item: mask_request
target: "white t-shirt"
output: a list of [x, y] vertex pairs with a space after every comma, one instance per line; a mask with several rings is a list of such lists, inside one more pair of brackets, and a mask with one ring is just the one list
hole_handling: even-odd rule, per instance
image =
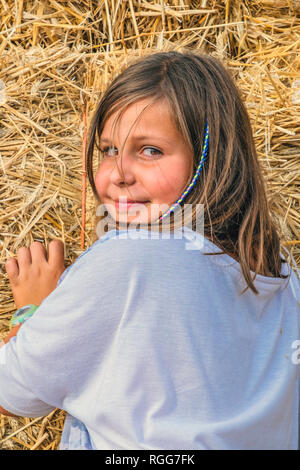
[[136, 449], [297, 449], [299, 432], [299, 405], [300, 333], [299, 280], [287, 264], [283, 264], [282, 274], [292, 273], [290, 280], [257, 276], [254, 282], [259, 292], [258, 297], [250, 290], [240, 295], [246, 284], [242, 277], [239, 263], [227, 255], [205, 256], [203, 252], [220, 252], [219, 247], [187, 228], [183, 232], [178, 230], [167, 239], [146, 230], [110, 231], [94, 243], [62, 275], [55, 290], [43, 301], [34, 315], [25, 322], [16, 336], [0, 350], [0, 405], [13, 414], [32, 417], [46, 415], [57, 407], [68, 412], [61, 447], [65, 449], [88, 448], [103, 450]]

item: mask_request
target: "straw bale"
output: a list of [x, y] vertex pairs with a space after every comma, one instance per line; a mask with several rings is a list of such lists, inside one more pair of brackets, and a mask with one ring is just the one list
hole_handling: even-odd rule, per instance
[[[33, 240], [44, 241], [47, 248], [52, 238], [61, 238], [65, 244], [65, 258], [67, 267], [95, 240], [95, 203], [90, 187], [86, 188], [86, 221], [82, 204], [84, 173], [82, 158], [85, 112], [88, 125], [94, 109], [108, 82], [134, 57], [139, 57], [151, 51], [190, 48], [208, 52], [221, 59], [231, 72], [242, 92], [252, 123], [259, 157], [266, 178], [268, 195], [273, 217], [279, 227], [282, 238], [300, 267], [299, 123], [300, 87], [299, 64], [300, 2], [296, 0], [208, 1], [180, 0], [150, 2], [139, 0], [69, 1], [1, 0], [0, 7], [0, 277], [0, 340], [7, 334], [9, 320], [15, 308], [4, 265], [8, 257], [15, 256], [19, 246], [29, 246]], [[54, 450], [58, 448], [65, 415], [63, 410], [54, 410], [48, 417], [32, 418], [11, 418], [0, 415], [0, 449], [34, 449]]]

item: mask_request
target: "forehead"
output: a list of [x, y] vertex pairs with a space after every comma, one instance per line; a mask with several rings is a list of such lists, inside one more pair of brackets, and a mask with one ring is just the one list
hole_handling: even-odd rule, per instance
[[153, 98], [148, 98], [150, 99], [140, 100], [132, 103], [122, 110], [121, 116], [117, 122], [116, 120], [120, 111], [118, 110], [113, 113], [106, 121], [101, 135], [101, 140], [106, 140], [111, 138], [114, 126], [115, 126], [115, 133], [121, 137], [125, 134], [130, 133], [132, 137], [147, 135], [154, 132], [158, 135], [170, 135], [174, 137], [179, 137], [179, 132], [173, 120], [171, 111], [166, 99], [161, 99], [158, 101], [153, 102]]

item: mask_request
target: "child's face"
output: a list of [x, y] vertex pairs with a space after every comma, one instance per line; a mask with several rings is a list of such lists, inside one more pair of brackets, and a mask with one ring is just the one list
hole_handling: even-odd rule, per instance
[[[164, 212], [179, 198], [187, 186], [193, 163], [193, 156], [171, 118], [169, 110], [165, 101], [161, 100], [150, 105], [141, 115], [131, 130], [134, 122], [142, 110], [153, 99], [145, 99], [129, 105], [120, 120], [115, 130], [115, 149], [113, 150], [110, 140], [116, 113], [111, 115], [105, 125], [100, 140], [100, 149], [107, 152], [103, 155], [95, 177], [95, 183], [98, 194], [110, 213], [117, 222], [130, 223], [148, 223], [152, 220], [156, 220]], [[139, 205], [123, 204], [117, 200], [127, 198], [127, 202], [134, 201]], [[127, 135], [128, 137], [120, 159], [120, 151]]]

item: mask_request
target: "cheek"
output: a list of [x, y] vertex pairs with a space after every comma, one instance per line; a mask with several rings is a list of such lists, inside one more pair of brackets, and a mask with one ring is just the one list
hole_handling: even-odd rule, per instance
[[164, 196], [168, 199], [176, 198], [185, 188], [188, 182], [188, 179], [190, 175], [190, 168], [185, 163], [181, 162], [175, 162], [178, 164], [168, 165], [165, 169], [162, 164], [161, 167], [153, 174], [151, 179], [148, 183], [152, 190], [152, 194], [157, 194], [157, 196]]
[[100, 166], [97, 171], [95, 177], [95, 184], [97, 191], [98, 195], [103, 197], [106, 193], [107, 188], [108, 184], [109, 176], [108, 170], [104, 167]]

